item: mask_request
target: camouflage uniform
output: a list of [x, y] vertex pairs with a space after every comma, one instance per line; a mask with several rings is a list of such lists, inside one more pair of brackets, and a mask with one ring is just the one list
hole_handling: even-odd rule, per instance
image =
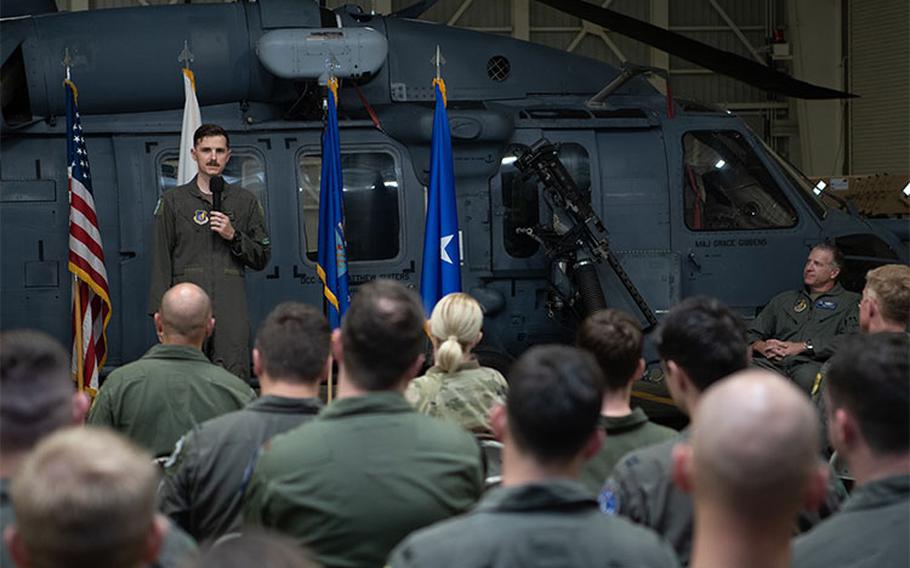
[[266, 231], [263, 210], [253, 194], [237, 186], [226, 185], [222, 198], [222, 211], [229, 217], [236, 232], [235, 238], [230, 242], [211, 230], [208, 221], [213, 199], [199, 190], [194, 179], [190, 183], [166, 191], [160, 199], [155, 211], [155, 234], [149, 298], [149, 314], [157, 311], [163, 294], [173, 285], [190, 281], [205, 290], [212, 301], [217, 326], [204, 351], [212, 360], [243, 379], [249, 378], [250, 365], [249, 326], [245, 294], [244, 274], [246, 267], [261, 271], [270, 259], [270, 242]]
[[405, 394], [406, 398], [419, 412], [432, 416], [439, 417], [458, 424], [470, 432], [483, 435], [492, 433], [489, 422], [489, 413], [492, 407], [498, 404], [504, 404], [508, 385], [503, 376], [494, 369], [480, 366], [476, 359], [462, 363], [453, 373], [446, 373], [436, 366], [431, 367], [424, 376], [412, 380]]
[[88, 419], [88, 424], [106, 426], [124, 434], [156, 456], [169, 455], [179, 438], [196, 425], [211, 418], [242, 408], [256, 398], [255, 394], [247, 384], [224, 369], [212, 364], [199, 350], [192, 346], [159, 344], [153, 347], [140, 359], [115, 370], [103, 384], [93, 404]]
[[804, 288], [779, 294], [772, 299], [751, 324], [747, 333], [747, 341], [751, 344], [760, 340], [774, 339], [797, 342], [811, 341], [815, 352], [811, 354], [806, 352], [778, 361], [771, 361], [756, 354], [754, 361], [756, 365], [772, 369], [791, 377], [807, 392], [811, 390], [822, 363], [832, 355], [836, 346], [835, 337], [858, 330], [858, 303], [861, 295], [846, 290], [838, 283], [830, 291], [819, 294], [811, 294]]

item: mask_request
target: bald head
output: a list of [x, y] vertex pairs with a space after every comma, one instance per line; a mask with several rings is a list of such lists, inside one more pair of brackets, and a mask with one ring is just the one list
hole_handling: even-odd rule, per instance
[[812, 473], [818, 469], [818, 420], [807, 397], [792, 383], [769, 371], [751, 369], [736, 373], [708, 390], [702, 398], [692, 432], [692, 467], [696, 501], [711, 501], [753, 518], [789, 514], [801, 508]]
[[204, 290], [192, 283], [181, 283], [172, 287], [164, 294], [156, 320], [159, 335], [164, 343], [201, 343], [211, 333], [212, 321], [212, 308], [210, 299]]

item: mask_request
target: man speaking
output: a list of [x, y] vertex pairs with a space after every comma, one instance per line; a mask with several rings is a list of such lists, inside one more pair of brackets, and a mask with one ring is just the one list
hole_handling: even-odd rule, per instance
[[238, 186], [224, 184], [221, 175], [231, 155], [228, 135], [222, 127], [205, 123], [196, 130], [191, 154], [198, 167], [198, 175], [187, 184], [165, 191], [159, 200], [155, 210], [155, 230], [149, 304], [149, 313], [157, 312], [164, 292], [176, 283], [191, 282], [203, 288], [212, 300], [216, 322], [215, 331], [203, 348], [212, 361], [244, 379], [249, 378], [249, 325], [245, 298], [244, 269], [262, 270], [270, 259], [270, 243], [261, 206], [253, 194]]

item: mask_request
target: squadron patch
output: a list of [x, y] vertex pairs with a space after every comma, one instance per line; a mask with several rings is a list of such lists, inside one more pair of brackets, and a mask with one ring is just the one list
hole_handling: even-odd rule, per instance
[[618, 497], [612, 478], [605, 483], [598, 496], [598, 502], [601, 512], [611, 515], [615, 515], [618, 513], [620, 505]]
[[194, 222], [199, 225], [206, 225], [209, 221], [209, 214], [207, 210], [201, 209], [199, 210], [195, 210], [193, 218]]
[[806, 310], [808, 306], [808, 304], [804, 298], [800, 298], [795, 304], [793, 308], [796, 313], [800, 313]]

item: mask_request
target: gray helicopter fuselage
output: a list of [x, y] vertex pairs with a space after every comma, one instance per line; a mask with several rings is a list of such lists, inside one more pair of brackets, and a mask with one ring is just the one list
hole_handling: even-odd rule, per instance
[[[853, 266], [847, 282], [855, 289], [869, 265], [908, 260], [904, 244], [856, 216], [823, 207], [805, 184], [734, 115], [676, 105], [669, 117], [666, 99], [642, 79], [634, 79], [595, 110], [585, 102], [619, 72], [606, 64], [503, 37], [411, 21], [340, 14], [344, 28], [369, 27], [388, 38], [388, 57], [376, 72], [357, 79], [360, 94], [346, 81], [342, 88], [340, 129], [351, 284], [387, 277], [417, 289], [419, 285], [432, 118], [432, 60], [437, 44], [444, 56], [463, 256], [463, 288], [478, 297], [486, 309], [485, 344], [489, 351], [507, 358], [536, 343], [571, 340], [580, 314], [553, 275], [560, 270], [539, 244], [515, 230], [553, 222], [543, 190], [514, 168], [515, 157], [543, 137], [560, 146], [560, 158], [607, 227], [611, 247], [658, 318], [683, 297], [699, 294], [715, 295], [749, 319], [777, 292], [799, 286], [804, 259], [811, 245], [827, 239], [843, 245]], [[256, 42], [265, 32], [295, 24], [261, 12], [269, 3], [177, 6], [143, 10], [147, 24], [135, 23], [142, 40], [127, 54], [77, 43], [83, 28], [63, 19], [79, 16], [90, 26], [92, 15], [55, 14], [60, 23], [16, 23], [15, 34], [4, 33], [4, 57], [22, 57], [33, 120], [3, 126], [0, 198], [0, 327], [38, 327], [68, 344], [71, 339], [65, 122], [62, 118], [62, 68], [54, 58], [69, 44], [81, 58], [71, 69], [77, 87], [113, 304], [108, 367], [139, 358], [156, 340], [147, 307], [154, 208], [162, 191], [174, 186], [183, 99], [177, 54], [190, 36], [203, 120], [220, 124], [230, 133], [233, 156], [224, 177], [251, 190], [263, 205], [272, 244], [271, 261], [264, 271], [246, 274], [251, 324], [255, 327], [276, 304], [289, 299], [322, 305], [322, 288], [315, 271], [321, 119], [290, 112], [317, 83], [305, 86], [269, 75], [255, 56]], [[597, 268], [607, 304], [642, 316], [628, 292], [606, 265]], [[97, 38], [130, 36], [120, 28], [139, 12], [110, 9], [96, 22]], [[370, 119], [360, 96], [375, 110], [381, 129]], [[27, 29], [56, 30], [56, 35], [38, 38]], [[311, 12], [298, 25], [323, 26]]]

